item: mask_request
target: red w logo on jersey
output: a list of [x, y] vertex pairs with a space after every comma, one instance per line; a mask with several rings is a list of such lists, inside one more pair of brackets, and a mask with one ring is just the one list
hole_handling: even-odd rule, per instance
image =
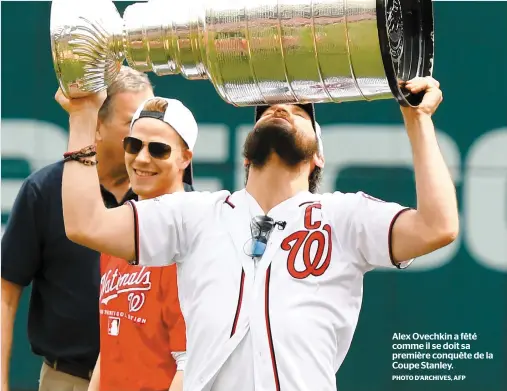
[[[329, 224], [322, 225], [322, 221], [318, 220], [312, 221], [312, 211], [315, 209], [321, 209], [321, 204], [317, 203], [306, 207], [304, 219], [304, 224], [305, 230], [296, 231], [283, 240], [281, 247], [284, 251], [289, 251], [287, 262], [288, 271], [291, 276], [297, 279], [303, 279], [309, 277], [310, 275], [317, 276], [323, 275], [330, 265], [332, 249], [331, 228]], [[301, 251], [304, 266], [304, 270], [297, 270], [296, 263], [298, 256]], [[311, 249], [315, 242], [317, 244], [317, 248], [313, 255]], [[327, 249], [324, 260], [322, 261], [327, 246]]]

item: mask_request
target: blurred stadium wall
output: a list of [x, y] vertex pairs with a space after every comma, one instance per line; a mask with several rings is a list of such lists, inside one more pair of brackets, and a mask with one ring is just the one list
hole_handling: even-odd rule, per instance
[[[439, 134], [439, 141], [456, 183], [462, 220], [461, 235], [456, 243], [430, 256], [419, 259], [408, 271], [374, 271], [365, 277], [364, 302], [357, 330], [351, 349], [337, 377], [340, 391], [498, 391], [507, 390], [507, 29], [507, 3], [437, 2], [435, 6], [436, 40], [435, 76], [441, 83], [444, 94], [444, 101], [434, 118]], [[52, 66], [49, 39], [49, 2], [1, 2], [2, 53], [1, 194], [2, 226], [7, 221], [10, 209], [23, 179], [35, 170], [60, 158], [66, 147], [67, 117], [53, 99], [57, 86]], [[396, 102], [392, 100], [369, 103], [326, 104], [317, 107], [318, 119], [323, 128], [326, 157], [325, 180], [321, 191], [365, 191], [377, 197], [415, 206], [414, 186], [410, 151]], [[241, 145], [252, 124], [253, 112], [251, 108], [235, 108], [224, 103], [208, 81], [188, 81], [179, 76], [157, 77], [151, 74], [157, 94], [182, 99], [193, 111], [200, 125], [200, 134], [195, 153], [195, 171], [198, 189], [240, 188], [243, 184]], [[455, 362], [455, 373], [468, 376], [463, 382], [392, 382], [391, 341], [393, 332], [472, 332], [480, 336], [471, 349], [495, 354], [493, 360]], [[26, 337], [26, 327], [29, 290], [25, 290], [17, 319], [11, 368], [11, 385], [14, 390], [36, 390], [40, 360], [32, 355]], [[116, 3], [122, 13], [129, 2]]]

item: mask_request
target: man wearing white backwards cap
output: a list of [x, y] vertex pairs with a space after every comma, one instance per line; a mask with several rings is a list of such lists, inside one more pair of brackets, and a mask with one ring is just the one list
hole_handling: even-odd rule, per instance
[[[433, 251], [454, 241], [459, 225], [454, 186], [439, 150], [431, 117], [441, 101], [442, 95], [437, 82], [429, 77], [408, 82], [406, 86], [413, 93], [425, 91], [424, 99], [419, 107], [401, 108], [413, 150], [418, 211], [378, 200], [363, 193], [316, 193], [320, 172], [324, 165], [322, 145], [312, 105], [291, 105], [281, 104], [256, 108], [256, 122], [243, 147], [248, 179], [244, 189], [236, 191], [177, 193], [139, 202], [129, 202], [130, 206], [108, 211], [101, 205], [96, 177], [88, 166], [74, 162], [66, 165], [64, 175], [64, 218], [69, 237], [83, 245], [123, 257], [141, 265], [177, 264], [179, 296], [187, 327], [187, 358], [184, 383], [185, 391], [330, 391], [336, 389], [336, 374], [350, 346], [361, 306], [363, 274], [377, 267], [406, 268], [413, 258]], [[77, 127], [70, 132], [70, 146], [74, 149], [87, 147], [83, 135], [91, 131], [86, 127]], [[97, 190], [83, 195], [88, 188]]]
[[[158, 268], [141, 268], [129, 264], [123, 259], [103, 253], [101, 257], [100, 314], [100, 354], [88, 391], [157, 391], [161, 390], [182, 391], [183, 373], [186, 357], [186, 342], [185, 323], [179, 305], [175, 265]], [[131, 122], [129, 135], [123, 141], [127, 171], [132, 188], [139, 200], [150, 199], [175, 192], [192, 191], [192, 171], [191, 160], [198, 133], [197, 124], [191, 112], [178, 100], [154, 97], [143, 102], [134, 114]]]

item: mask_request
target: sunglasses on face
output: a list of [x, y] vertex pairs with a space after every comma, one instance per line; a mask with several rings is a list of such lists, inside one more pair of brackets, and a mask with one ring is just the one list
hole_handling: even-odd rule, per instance
[[167, 144], [160, 142], [153, 142], [145, 143], [141, 140], [137, 138], [129, 136], [123, 139], [123, 145], [125, 152], [136, 155], [140, 153], [144, 146], [147, 145], [149, 154], [156, 159], [166, 159], [170, 156], [171, 152], [171, 146]]

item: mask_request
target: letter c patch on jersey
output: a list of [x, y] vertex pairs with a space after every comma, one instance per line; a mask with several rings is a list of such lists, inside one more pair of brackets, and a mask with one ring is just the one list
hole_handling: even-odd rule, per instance
[[[281, 248], [285, 251], [289, 251], [287, 262], [287, 268], [290, 275], [297, 279], [304, 279], [311, 275], [316, 276], [322, 276], [328, 268], [330, 264], [332, 249], [331, 228], [329, 224], [322, 225], [322, 221], [313, 218], [313, 209], [321, 209], [321, 204], [316, 203], [306, 207], [304, 218], [304, 230], [297, 231], [291, 234], [282, 241]], [[302, 253], [302, 258], [304, 266], [303, 270], [297, 270], [296, 266], [296, 262], [300, 253]], [[317, 246], [312, 256], [312, 248]], [[327, 247], [327, 249], [323, 263], [322, 260]]]

